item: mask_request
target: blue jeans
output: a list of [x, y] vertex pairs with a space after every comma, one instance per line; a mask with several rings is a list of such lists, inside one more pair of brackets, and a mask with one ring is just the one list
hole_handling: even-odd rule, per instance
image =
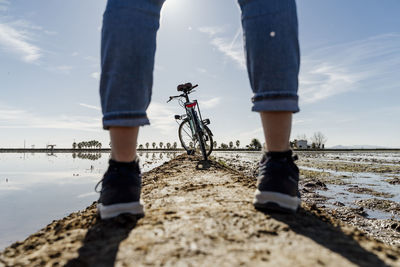
[[[164, 0], [109, 0], [103, 18], [101, 53], [101, 65], [102, 69], [100, 85], [100, 91], [103, 116], [103, 126], [106, 130], [111, 126], [140, 126], [149, 124], [146, 111], [151, 99], [153, 78], [154, 59], [156, 48], [156, 36], [159, 25], [160, 13]], [[285, 111], [298, 112], [298, 77], [300, 61], [299, 51], [297, 14], [295, 0], [238, 0], [242, 13], [242, 23], [245, 45], [247, 68], [251, 87], [254, 92], [252, 111]]]

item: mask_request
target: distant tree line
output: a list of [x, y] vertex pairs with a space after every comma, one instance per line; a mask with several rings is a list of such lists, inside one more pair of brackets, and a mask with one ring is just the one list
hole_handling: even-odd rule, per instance
[[[214, 149], [230, 150], [239, 149], [257, 150], [261, 150], [262, 146], [260, 141], [258, 139], [254, 138], [253, 138], [250, 143], [243, 148], [240, 147], [241, 142], [239, 141], [241, 140], [231, 141], [227, 143], [222, 143], [218, 144], [217, 141], [213, 141], [213, 145]], [[144, 144], [139, 144], [138, 147], [139, 150], [149, 149], [165, 149], [170, 150], [168, 149], [174, 150], [178, 148], [178, 144], [177, 142], [169, 143], [171, 142], [163, 143], [165, 142], [160, 142], [157, 144], [156, 142], [152, 142], [150, 148], [150, 144], [151, 143], [147, 142]], [[193, 145], [192, 141], [189, 145], [189, 146], [193, 146]]]
[[[297, 138], [290, 142], [290, 147], [293, 149], [304, 148], [299, 146], [299, 141], [306, 141], [306, 148], [313, 149], [324, 149], [327, 139], [325, 135], [321, 132], [315, 132], [309, 140], [305, 135], [298, 135]], [[258, 151], [262, 149], [262, 144], [257, 138], [253, 138], [248, 145], [243, 146], [245, 147], [240, 147], [240, 140], [232, 141], [225, 143], [221, 142], [218, 147], [217, 141], [214, 141], [213, 144], [214, 149], [228, 150], [243, 149], [254, 150], [258, 150]], [[157, 145], [156, 141], [151, 143], [147, 142], [144, 144], [139, 144], [138, 148], [141, 150], [146, 149], [160, 149], [175, 150], [179, 147], [177, 142], [167, 142], [165, 143], [161, 141]], [[77, 143], [73, 141], [72, 148], [75, 149], [102, 149], [102, 143], [96, 140], [92, 140], [90, 141], [84, 141]], [[193, 144], [190, 145], [193, 146]]]
[[[172, 144], [169, 142], [168, 142], [164, 144], [163, 142], [159, 142], [158, 147], [156, 142], [152, 142], [152, 145], [150, 149], [177, 149], [178, 145], [177, 142], [173, 142]], [[147, 142], [143, 145], [144, 144], [139, 144], [138, 148], [141, 149], [149, 149], [151, 143]]]
[[96, 140], [92, 140], [90, 141], [83, 141], [78, 143], [74, 142], [73, 141], [72, 148], [75, 149], [93, 149], [91, 148], [101, 149], [103, 144]]
[[83, 159], [87, 159], [95, 161], [96, 160], [100, 159], [102, 156], [103, 155], [99, 152], [89, 153], [84, 153], [80, 152], [76, 153], [74, 152], [72, 155], [73, 158], [77, 158], [76, 157]]

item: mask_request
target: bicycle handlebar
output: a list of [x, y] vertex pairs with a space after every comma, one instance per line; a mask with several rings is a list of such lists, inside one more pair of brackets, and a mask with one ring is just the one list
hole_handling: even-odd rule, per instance
[[182, 94], [180, 95], [174, 96], [170, 96], [168, 101], [167, 102], [167, 103], [171, 101], [171, 100], [175, 98], [181, 97], [185, 96]]
[[185, 90], [183, 94], [175, 96], [170, 96], [168, 101], [166, 102], [169, 103], [172, 99], [180, 97], [185, 97], [186, 94], [189, 94], [196, 91], [191, 91], [195, 88], [198, 87], [198, 84], [197, 84], [193, 86], [188, 90], [187, 91]]

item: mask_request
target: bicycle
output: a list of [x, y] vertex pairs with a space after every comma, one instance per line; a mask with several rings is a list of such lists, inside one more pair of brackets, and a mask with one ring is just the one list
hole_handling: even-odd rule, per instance
[[178, 133], [179, 139], [183, 148], [186, 150], [189, 155], [195, 154], [196, 151], [200, 150], [205, 161], [211, 153], [213, 149], [213, 135], [211, 131], [208, 127], [210, 120], [208, 119], [203, 120], [201, 114], [198, 102], [197, 100], [190, 101], [189, 94], [195, 92], [193, 89], [199, 86], [197, 85], [193, 86], [190, 82], [185, 84], [178, 85], [177, 91], [182, 92], [182, 94], [175, 96], [170, 96], [167, 103], [174, 99], [178, 99], [180, 105], [185, 108], [186, 114], [182, 115], [175, 115], [175, 121], [182, 120], [179, 126]]

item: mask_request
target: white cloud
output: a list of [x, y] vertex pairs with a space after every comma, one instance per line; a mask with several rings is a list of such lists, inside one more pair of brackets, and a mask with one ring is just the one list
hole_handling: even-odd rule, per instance
[[206, 69], [198, 67], [196, 70], [201, 73], [205, 73], [208, 71]]
[[59, 33], [55, 31], [44, 30], [44, 33], [48, 35], [56, 35]]
[[299, 125], [308, 124], [312, 122], [312, 119], [293, 119], [293, 125]]
[[86, 60], [94, 63], [99, 63], [99, 58], [91, 56], [87, 56], [83, 58]]
[[148, 116], [150, 119], [152, 129], [153, 128], [160, 131], [161, 134], [170, 136], [175, 134], [177, 129], [177, 125], [174, 119], [174, 115], [179, 113], [176, 113], [176, 109], [171, 106], [164, 104], [158, 102], [152, 101], [147, 111]]
[[70, 74], [70, 72], [73, 68], [72, 66], [64, 65], [60, 65], [62, 66], [57, 66], [56, 69], [60, 72], [66, 74]]
[[209, 26], [202, 26], [204, 27], [199, 27], [198, 29], [200, 32], [205, 33], [211, 36], [211, 37], [217, 34], [220, 34], [225, 32], [225, 28], [224, 27], [216, 26], [207, 27]]
[[246, 142], [251, 142], [249, 141], [253, 138], [258, 138], [262, 144], [264, 142], [263, 137], [263, 128], [261, 127], [259, 127], [254, 129], [242, 132], [237, 135], [239, 139], [244, 140], [249, 140]]
[[25, 29], [18, 29], [15, 27], [2, 23], [0, 23], [0, 47], [7, 51], [8, 51], [17, 55], [24, 61], [29, 63], [33, 63], [38, 61], [42, 55], [41, 53], [41, 49], [37, 46], [33, 44], [29, 32]]
[[0, 108], [0, 129], [67, 129], [71, 130], [92, 131], [98, 131], [101, 127], [101, 121], [100, 117], [79, 116], [59, 115], [47, 116], [36, 114], [32, 112], [27, 110], [7, 108]]
[[216, 107], [220, 102], [221, 98], [219, 97], [215, 97], [205, 101], [201, 101], [201, 109], [210, 109]]
[[[25, 30], [27, 29], [31, 30], [42, 31], [43, 29], [43, 27], [36, 25], [31, 22], [24, 19], [20, 19], [16, 20], [8, 22], [8, 25], [14, 28], [22, 29], [21, 30], [21, 31], [25, 29]], [[29, 34], [31, 34], [30, 32]]]
[[245, 69], [245, 61], [244, 52], [242, 46], [238, 44], [237, 43], [232, 45], [232, 42], [229, 42], [229, 40], [225, 38], [216, 38], [212, 39], [211, 44], [214, 46], [221, 52], [232, 60], [236, 62], [241, 69]]
[[385, 34], [363, 40], [327, 47], [316, 49], [312, 52], [303, 56], [300, 78], [300, 99], [306, 103], [313, 103], [340, 94], [361, 89], [365, 91], [372, 87], [381, 90], [399, 87], [400, 85], [396, 72], [400, 69], [400, 34]]
[[97, 110], [101, 110], [101, 108], [97, 106], [87, 104], [83, 103], [79, 103], [80, 106], [85, 107], [91, 109]]
[[95, 79], [98, 80], [100, 79], [100, 72], [93, 72], [93, 74], [92, 72], [90, 76]]
[[155, 71], [164, 71], [165, 69], [165, 67], [161, 65], [157, 64], [156, 63], [154, 67]]
[[232, 40], [231, 38], [223, 37], [219, 36], [225, 33], [224, 27], [201, 27], [197, 29], [202, 33], [206, 33], [211, 39], [210, 44], [220, 52], [230, 59], [237, 63], [240, 69], [245, 69], [245, 60], [242, 42], [241, 36], [241, 28], [239, 28]]
[[3, 11], [7, 11], [8, 9], [8, 7], [10, 3], [8, 0], [0, 0], [0, 12]]

